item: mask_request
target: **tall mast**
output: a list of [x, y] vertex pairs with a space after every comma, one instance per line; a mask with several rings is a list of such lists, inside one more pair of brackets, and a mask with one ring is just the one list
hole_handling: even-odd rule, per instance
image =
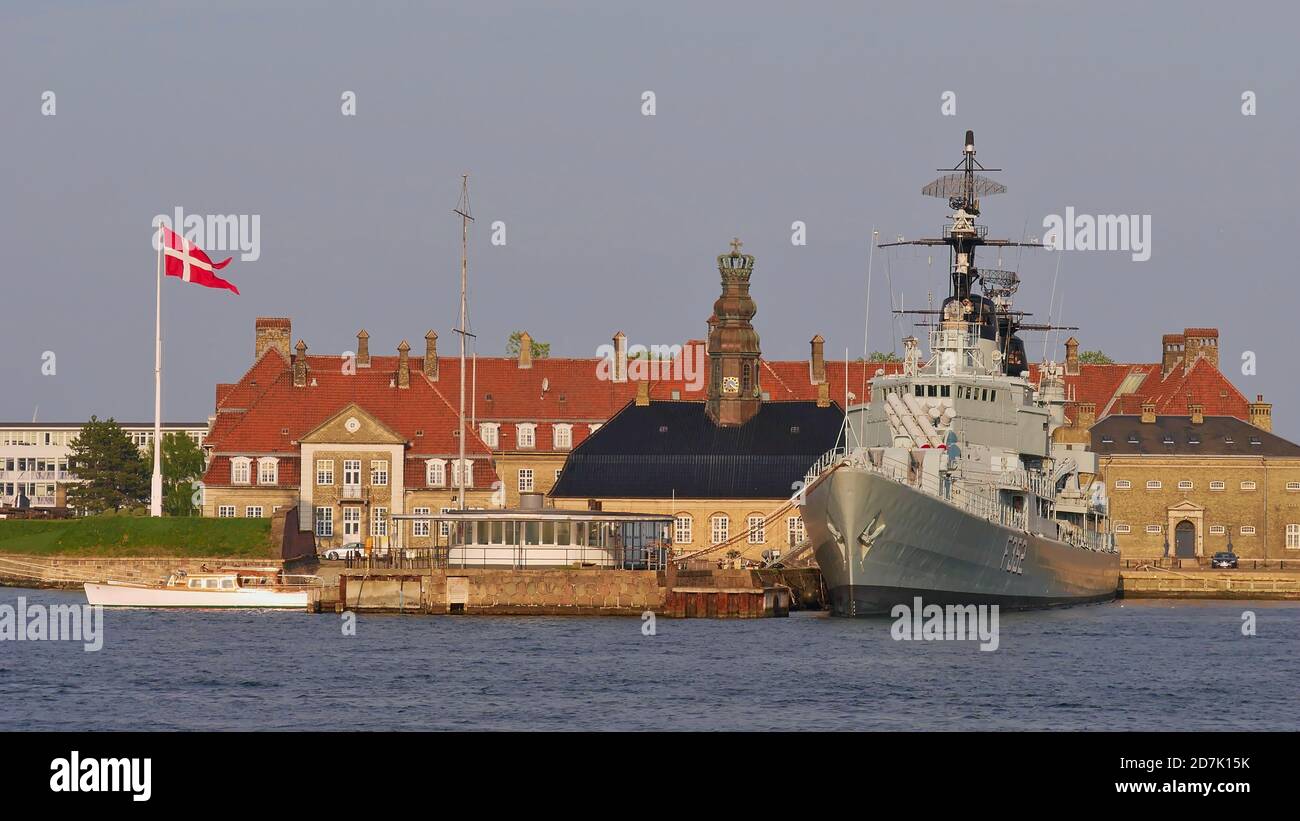
[[461, 217], [462, 227], [462, 248], [460, 294], [460, 318], [457, 332], [460, 338], [460, 355], [459, 378], [460, 385], [458, 438], [459, 442], [459, 460], [452, 476], [459, 476], [458, 487], [458, 505], [461, 510], [465, 509], [465, 487], [468, 472], [465, 465], [466, 447], [465, 411], [466, 363], [467, 309], [467, 252], [468, 224], [473, 221], [470, 210], [468, 190], [468, 174], [463, 174], [461, 195], [455, 213]]

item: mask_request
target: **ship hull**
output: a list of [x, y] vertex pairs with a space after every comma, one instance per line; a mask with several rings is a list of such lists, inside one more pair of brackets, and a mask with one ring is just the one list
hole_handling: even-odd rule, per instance
[[986, 520], [928, 494], [875, 473], [855, 467], [840, 467], [810, 486], [802, 513], [829, 595], [833, 615], [862, 616], [888, 614], [896, 604], [912, 605], [918, 596], [924, 604], [993, 604], [1012, 609], [1031, 609], [1105, 601], [1117, 595], [1119, 554], [1089, 550]]
[[182, 608], [282, 608], [305, 609], [312, 600], [308, 590], [287, 591], [270, 589], [196, 590], [117, 582], [104, 583], [86, 583], [84, 587], [89, 604], [110, 607]]

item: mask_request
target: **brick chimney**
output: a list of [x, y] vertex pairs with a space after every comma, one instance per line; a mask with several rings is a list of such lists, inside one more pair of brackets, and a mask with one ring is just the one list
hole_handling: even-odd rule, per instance
[[1080, 369], [1078, 354], [1079, 341], [1072, 336], [1065, 343], [1066, 356], [1065, 359], [1065, 375], [1070, 376], [1079, 375]]
[[261, 358], [267, 349], [274, 348], [280, 351], [286, 361], [291, 360], [291, 319], [282, 317], [258, 317], [255, 321], [255, 361]]
[[1167, 376], [1184, 356], [1185, 352], [1185, 338], [1183, 334], [1164, 334], [1162, 338], [1162, 358], [1161, 373], [1162, 379]]
[[1154, 403], [1148, 402], [1144, 402], [1141, 407], [1141, 422], [1145, 424], [1153, 424], [1156, 420], [1156, 407]]
[[1195, 425], [1203, 424], [1204, 420], [1204, 409], [1203, 404], [1197, 403], [1188, 403], [1188, 410], [1191, 423]]
[[612, 338], [614, 349], [614, 357], [612, 381], [618, 383], [627, 381], [627, 346], [625, 333], [618, 331]]
[[1198, 358], [1204, 358], [1217, 368], [1219, 363], [1218, 352], [1218, 330], [1211, 328], [1188, 328], [1184, 330], [1185, 348], [1185, 357], [1186, 367], [1190, 368]]
[[1249, 404], [1249, 420], [1251, 424], [1260, 429], [1266, 431], [1271, 432], [1271, 403], [1264, 402], [1262, 394], [1257, 394], [1256, 401]]
[[812, 384], [822, 384], [826, 382], [826, 372], [824, 356], [824, 338], [818, 333], [810, 341], [811, 348], [810, 361], [810, 380]]
[[823, 381], [817, 384], [817, 396], [816, 403], [817, 407], [825, 408], [830, 406], [829, 391], [829, 387], [827, 382]]
[[650, 404], [649, 391], [649, 381], [645, 379], [637, 380], [637, 390], [635, 400], [636, 406], [647, 406]]
[[1074, 423], [1076, 427], [1083, 429], [1090, 429], [1096, 422], [1096, 404], [1091, 402], [1077, 403]]
[[305, 342], [300, 339], [295, 347], [296, 353], [292, 360], [293, 366], [293, 383], [295, 387], [306, 387], [307, 373], [308, 368], [306, 355], [307, 347]]
[[438, 336], [434, 330], [430, 329], [425, 335], [426, 343], [426, 350], [423, 365], [423, 372], [431, 381], [438, 381], [439, 375], [439, 368], [437, 350], [437, 340]]
[[369, 334], [362, 328], [357, 335], [357, 340], [356, 363], [357, 367], [370, 367], [371, 363], [368, 347]]
[[409, 343], [403, 339], [397, 348], [398, 354], [397, 387], [402, 389], [409, 388], [410, 382], [409, 352], [410, 348]]
[[523, 369], [530, 369], [532, 366], [532, 353], [531, 351], [532, 339], [529, 333], [525, 331], [520, 333], [518, 363], [518, 368]]

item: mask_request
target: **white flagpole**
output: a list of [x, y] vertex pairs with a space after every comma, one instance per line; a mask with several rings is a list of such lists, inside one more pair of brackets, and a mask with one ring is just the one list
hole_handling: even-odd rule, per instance
[[161, 326], [161, 287], [163, 264], [163, 231], [160, 223], [158, 234], [158, 247], [156, 277], [155, 371], [155, 381], [153, 471], [152, 475], [150, 513], [151, 517], [161, 517], [162, 513], [161, 430], [161, 375], [162, 353]]

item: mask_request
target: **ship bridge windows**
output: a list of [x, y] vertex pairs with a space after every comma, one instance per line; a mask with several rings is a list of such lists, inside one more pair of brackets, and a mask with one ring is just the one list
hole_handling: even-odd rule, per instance
[[940, 386], [939, 397], [950, 397], [950, 386], [946, 384]]

